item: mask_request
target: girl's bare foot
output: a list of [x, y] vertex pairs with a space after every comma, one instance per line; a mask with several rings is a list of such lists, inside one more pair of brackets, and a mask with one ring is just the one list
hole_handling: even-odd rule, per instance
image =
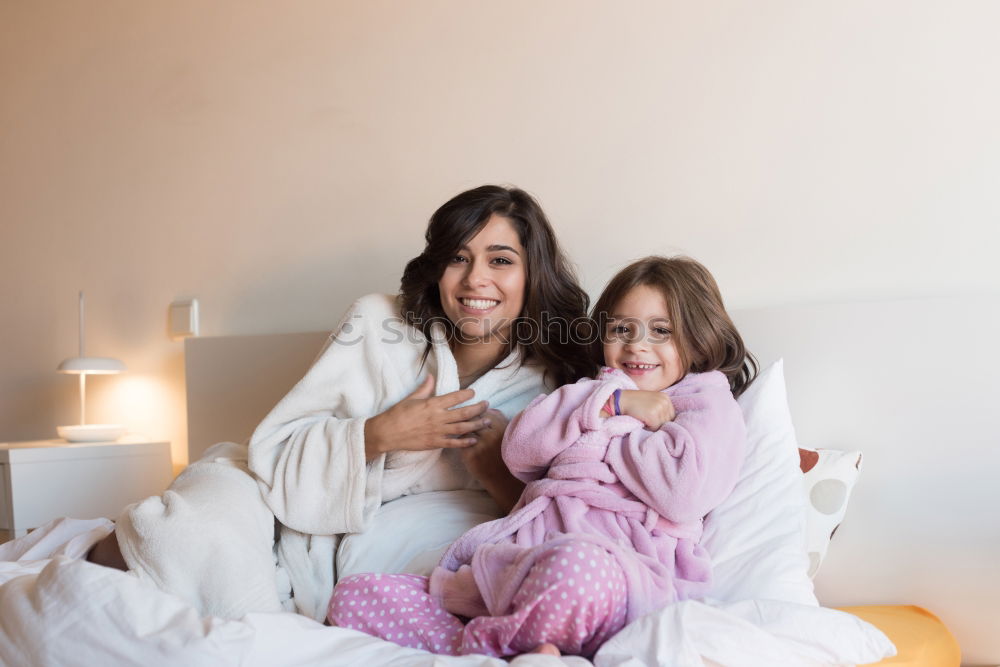
[[556, 656], [560, 656], [561, 654], [560, 650], [552, 643], [542, 643], [530, 652], [536, 654], [543, 654]]

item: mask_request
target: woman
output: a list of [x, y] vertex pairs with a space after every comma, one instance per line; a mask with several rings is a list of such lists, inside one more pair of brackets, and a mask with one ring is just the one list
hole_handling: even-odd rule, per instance
[[[356, 302], [313, 367], [260, 424], [247, 447], [220, 443], [176, 479], [169, 492], [131, 507], [120, 519], [116, 531], [123, 559], [131, 571], [190, 601], [205, 613], [234, 618], [249, 612], [289, 608], [289, 585], [298, 611], [321, 620], [333, 586], [333, 557], [341, 536], [370, 529], [379, 506], [405, 494], [483, 488], [505, 512], [513, 506], [523, 486], [504, 468], [498, 449], [506, 421], [538, 394], [594, 371], [583, 337], [571, 335], [567, 323], [584, 322], [588, 299], [569, 269], [542, 210], [528, 194], [515, 188], [484, 186], [460, 194], [442, 206], [430, 219], [424, 252], [406, 265], [398, 298], [370, 294]], [[539, 328], [546, 323], [557, 323], [561, 336], [548, 337]], [[277, 518], [279, 533], [276, 545], [270, 538]]]

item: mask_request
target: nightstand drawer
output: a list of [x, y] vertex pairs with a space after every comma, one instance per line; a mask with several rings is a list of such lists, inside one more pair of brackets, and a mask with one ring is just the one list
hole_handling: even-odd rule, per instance
[[87, 519], [102, 517], [113, 519], [129, 504], [160, 493], [169, 485], [172, 475], [169, 443], [140, 441], [106, 443], [68, 444], [58, 441], [43, 441], [36, 443], [9, 443], [0, 445], [0, 468], [3, 472], [3, 498], [0, 502], [0, 529], [12, 531], [15, 537], [57, 518], [64, 517]]

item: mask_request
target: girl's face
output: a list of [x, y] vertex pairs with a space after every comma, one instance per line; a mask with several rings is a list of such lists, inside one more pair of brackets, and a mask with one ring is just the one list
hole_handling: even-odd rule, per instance
[[483, 228], [459, 250], [449, 262], [438, 284], [442, 307], [446, 315], [461, 333], [459, 343], [506, 342], [513, 320], [520, 315], [524, 302], [524, 295], [527, 278], [526, 253], [510, 220], [505, 217], [494, 214]]
[[660, 391], [678, 382], [686, 373], [672, 335], [672, 325], [669, 320], [667, 305], [660, 291], [648, 286], [641, 285], [632, 289], [612, 308], [611, 317], [606, 329], [603, 348], [605, 365], [621, 370], [631, 377], [640, 390]]

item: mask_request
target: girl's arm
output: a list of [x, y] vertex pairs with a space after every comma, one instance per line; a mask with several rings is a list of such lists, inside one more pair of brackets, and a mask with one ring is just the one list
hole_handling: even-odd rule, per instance
[[742, 414], [721, 373], [702, 374], [695, 386], [687, 385], [674, 393], [673, 402], [677, 412], [675, 419], [654, 432], [638, 429], [624, 436], [619, 447], [609, 447], [608, 463], [626, 488], [660, 515], [674, 522], [683, 523], [699, 520], [724, 500], [735, 486], [743, 460], [746, 436]]
[[504, 436], [502, 447], [503, 460], [513, 475], [524, 482], [532, 481], [543, 476], [554, 458], [588, 431], [597, 430], [600, 426], [600, 408], [617, 386], [611, 383], [587, 379], [582, 379], [576, 383], [562, 386], [550, 394], [539, 396], [511, 421]]

